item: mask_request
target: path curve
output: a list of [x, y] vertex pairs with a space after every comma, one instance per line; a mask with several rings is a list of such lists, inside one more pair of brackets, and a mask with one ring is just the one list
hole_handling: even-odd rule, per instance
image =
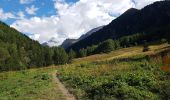
[[66, 88], [62, 83], [57, 77], [56, 75], [57, 71], [56, 71], [52, 73], [53, 79], [56, 84], [57, 82], [57, 84], [59, 88], [63, 94], [65, 96], [66, 100], [76, 100], [75, 96], [73, 94], [69, 94], [71, 93], [67, 90], [69, 89], [66, 89]]

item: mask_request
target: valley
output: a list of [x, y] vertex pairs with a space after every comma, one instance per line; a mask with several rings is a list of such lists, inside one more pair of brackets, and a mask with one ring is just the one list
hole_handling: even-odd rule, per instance
[[[0, 0], [0, 100], [170, 100], [170, 1], [166, 0], [161, 1], [157, 0], [140, 2], [137, 0], [129, 0], [127, 4], [122, 0], [80, 0], [76, 1], [58, 0], [41, 1], [35, 0], [19, 0], [15, 2], [11, 0]], [[18, 5], [19, 12], [15, 12], [13, 8], [11, 12], [7, 12], [13, 5], [10, 8], [9, 5], [3, 6], [2, 4], [14, 4]], [[43, 8], [36, 8], [35, 5], [41, 7]], [[40, 10], [42, 12], [35, 13]], [[29, 4], [34, 3], [34, 5]]]
[[57, 70], [56, 74], [57, 76], [69, 91], [75, 95], [77, 99], [96, 99], [101, 100], [121, 98], [119, 96], [123, 99], [131, 98], [132, 97], [138, 99], [150, 98], [151, 99], [157, 98], [158, 99], [165, 99], [169, 98], [169, 80], [170, 82], [169, 76], [169, 72], [163, 71], [160, 70], [163, 65], [160, 58], [148, 58], [147, 55], [154, 55], [164, 51], [170, 48], [168, 44], [160, 44], [158, 45], [153, 45], [149, 46], [150, 51], [146, 52], [142, 52], [142, 47], [138, 46], [139, 47], [132, 47], [118, 50], [112, 52], [108, 54], [100, 54], [94, 55], [87, 57], [82, 58], [74, 59], [72, 64], [70, 64], [59, 66], [50, 66], [46, 68], [42, 68], [19, 71], [3, 72], [0, 75], [1, 85], [0, 92], [0, 96], [2, 100], [13, 98], [20, 100], [26, 99], [29, 100], [35, 99], [40, 100], [44, 99], [57, 100], [64, 100], [66, 99], [62, 92], [58, 86], [53, 79], [53, 73]]

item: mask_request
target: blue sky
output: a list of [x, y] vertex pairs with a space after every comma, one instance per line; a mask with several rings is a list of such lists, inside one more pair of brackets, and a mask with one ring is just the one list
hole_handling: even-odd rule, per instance
[[[19, 11], [21, 11], [25, 13], [26, 18], [29, 18], [35, 16], [40, 17], [44, 16], [48, 17], [52, 15], [55, 15], [57, 11], [56, 10], [54, 7], [54, 2], [53, 0], [0, 0], [0, 8], [3, 8], [3, 11], [6, 12], [10, 12], [16, 15]], [[26, 12], [25, 10], [27, 7], [31, 7], [33, 5], [37, 8], [39, 9], [37, 10], [35, 15], [31, 15]], [[14, 19], [9, 19], [5, 22], [10, 25], [11, 24], [16, 20]], [[74, 3], [78, 1], [79, 0], [64, 0], [68, 3]], [[23, 3], [21, 2], [23, 1]]]
[[57, 41], [55, 42], [50, 44], [51, 46], [55, 45], [59, 45], [67, 38], [77, 38], [84, 34], [93, 28], [108, 24], [109, 23], [121, 14], [130, 8], [135, 8], [140, 9], [147, 5], [160, 0], [0, 0], [0, 20], [15, 28], [24, 34], [28, 35], [29, 37], [42, 43], [46, 42], [50, 40]]
[[[54, 7], [54, 2], [51, 0], [35, 0], [31, 2], [31, 1], [26, 2], [28, 0], [25, 0], [25, 4], [24, 2], [23, 4], [19, 1], [21, 0], [1, 0], [0, 3], [0, 8], [3, 8], [4, 12], [10, 12], [14, 14], [15, 15], [17, 15], [18, 12], [21, 11], [25, 14], [26, 18], [29, 18], [35, 16], [39, 17], [44, 16], [50, 16], [56, 14], [56, 11]], [[25, 10], [28, 6], [28, 8], [32, 6], [33, 5], [37, 8], [39, 9], [37, 10], [35, 15], [31, 15], [26, 12]], [[14, 23], [15, 19], [12, 20], [9, 20], [5, 21], [9, 24], [12, 24], [13, 21]], [[72, 1], [76, 2], [73, 0], [69, 0], [69, 2], [74, 2]]]

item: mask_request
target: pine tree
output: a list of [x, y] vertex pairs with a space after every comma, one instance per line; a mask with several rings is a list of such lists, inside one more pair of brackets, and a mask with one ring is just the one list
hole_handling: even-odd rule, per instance
[[59, 64], [64, 64], [68, 63], [68, 56], [64, 49], [63, 48], [59, 48], [55, 47], [54, 49], [54, 53], [53, 58], [54, 64], [58, 65]]
[[84, 49], [80, 49], [79, 52], [79, 57], [83, 57], [87, 56], [87, 50], [83, 48]]
[[108, 53], [114, 50], [115, 49], [114, 46], [114, 41], [111, 39], [109, 39], [103, 42], [97, 47], [96, 52], [97, 53]]
[[10, 59], [10, 55], [7, 49], [0, 47], [0, 62], [2, 62], [8, 59], [9, 57]]
[[71, 49], [68, 54], [69, 58], [70, 63], [71, 62], [73, 58], [77, 57], [76, 56], [76, 52], [72, 49]]

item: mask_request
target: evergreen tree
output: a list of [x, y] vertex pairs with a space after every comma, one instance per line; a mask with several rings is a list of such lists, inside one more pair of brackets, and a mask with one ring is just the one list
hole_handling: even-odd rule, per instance
[[56, 48], [55, 46], [54, 50], [53, 61], [54, 59], [54, 64], [58, 65], [59, 64], [64, 64], [68, 63], [68, 56], [64, 49], [62, 48]]
[[114, 40], [114, 49], [119, 49], [120, 47], [120, 42], [118, 40]]
[[46, 62], [45, 66], [49, 66], [49, 65], [53, 64], [53, 57], [52, 59], [54, 52], [53, 54], [53, 50], [48, 48], [49, 47], [45, 47], [45, 53], [44, 54], [45, 58], [45, 62]]
[[79, 52], [79, 57], [83, 57], [87, 56], [87, 50], [83, 48], [84, 49], [80, 49]]
[[115, 45], [114, 47], [114, 41], [111, 39], [109, 39], [103, 42], [97, 47], [96, 52], [97, 53], [108, 53], [114, 50], [115, 48], [114, 49]]
[[73, 58], [77, 57], [76, 56], [76, 52], [72, 49], [71, 49], [68, 54], [69, 58], [70, 63], [71, 62]]
[[53, 64], [64, 64], [68, 62], [68, 56], [64, 49], [56, 47], [57, 48], [52, 48], [43, 46], [36, 41], [32, 40], [28, 37], [27, 36], [22, 34], [13, 28], [10, 27], [4, 23], [0, 22], [0, 71], [17, 70], [19, 70], [27, 68], [40, 67], [47, 66]]
[[0, 62], [2, 62], [8, 59], [9, 57], [10, 59], [10, 55], [7, 49], [0, 47]]
[[94, 54], [97, 47], [97, 45], [94, 45], [87, 47], [87, 56]]

